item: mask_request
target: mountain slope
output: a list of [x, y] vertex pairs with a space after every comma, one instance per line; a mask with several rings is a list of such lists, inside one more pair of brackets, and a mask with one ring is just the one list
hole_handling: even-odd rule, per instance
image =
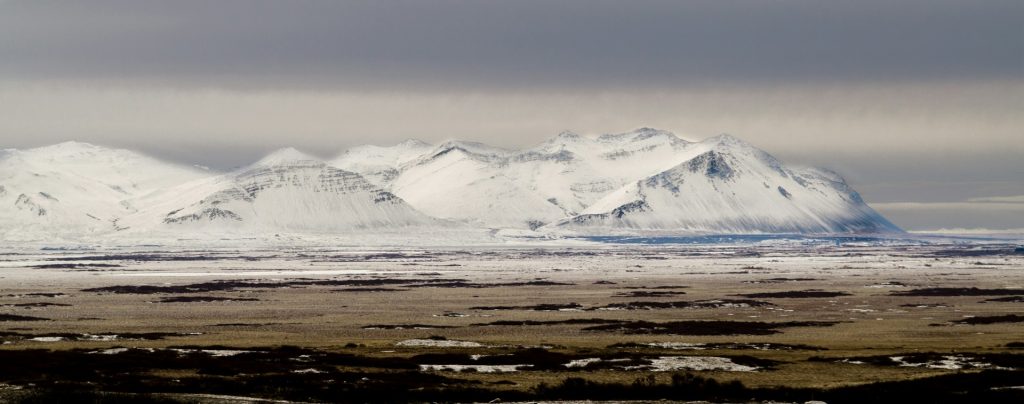
[[565, 216], [564, 211], [528, 188], [522, 187], [508, 169], [509, 155], [507, 151], [467, 142], [448, 142], [439, 146], [429, 153], [404, 166], [392, 185], [392, 191], [418, 209], [435, 217], [456, 220], [479, 226], [490, 227], [537, 227], [546, 219]]
[[694, 148], [699, 154], [665, 171], [638, 180], [611, 193], [586, 209], [582, 214], [560, 221], [557, 227], [597, 233], [623, 229], [671, 231], [701, 233], [849, 233], [896, 232], [901, 231], [873, 210], [836, 174], [818, 169], [789, 169], [773, 157], [731, 136], [723, 135], [700, 142]]
[[112, 149], [78, 142], [67, 142], [50, 146], [25, 150], [7, 150], [0, 155], [0, 234], [5, 239], [37, 238], [65, 234], [84, 234], [109, 232], [124, 228], [119, 219], [137, 211], [141, 208], [129, 201], [135, 198], [209, 175], [206, 171], [163, 162], [128, 150]]
[[358, 173], [369, 181], [382, 188], [388, 188], [399, 173], [399, 169], [408, 162], [416, 159], [432, 150], [433, 146], [421, 141], [411, 139], [390, 147], [386, 147], [371, 145], [360, 146], [348, 150], [340, 156], [328, 163], [333, 166], [344, 170]]
[[668, 132], [644, 128], [635, 131], [603, 136], [593, 139], [566, 131], [532, 148], [520, 151], [509, 151], [469, 142], [447, 142], [418, 158], [395, 168], [397, 174], [391, 185], [393, 191], [414, 206], [431, 215], [492, 227], [534, 228], [580, 212], [606, 194], [639, 177], [656, 173], [686, 157], [690, 143]]
[[551, 200], [569, 215], [576, 214], [592, 204], [608, 193], [638, 178], [656, 173], [687, 157], [690, 143], [669, 132], [646, 128], [642, 128], [634, 131], [617, 134], [603, 135], [593, 140], [567, 131], [533, 148], [519, 153], [514, 157], [509, 169], [522, 187], [533, 190], [546, 200]]
[[398, 197], [372, 184], [358, 174], [336, 168], [291, 149], [284, 149], [268, 156], [253, 165], [219, 177], [189, 183], [148, 199], [162, 200], [146, 212], [131, 219], [135, 223], [158, 220], [163, 229], [218, 231], [250, 231], [329, 232], [363, 229], [390, 228], [441, 223], [415, 210]]
[[655, 232], [670, 233], [862, 233], [895, 232], [900, 230], [873, 210], [838, 175], [824, 170], [788, 167], [761, 150], [728, 135], [693, 143], [661, 130], [643, 128], [628, 132], [589, 137], [567, 132], [525, 150], [506, 150], [474, 142], [452, 141], [435, 146], [413, 140], [389, 147], [367, 146], [353, 148], [328, 164], [294, 149], [282, 149], [243, 169], [223, 174], [165, 163], [133, 152], [70, 142], [31, 150], [0, 150], [0, 240], [47, 239], [63, 235], [86, 237], [94, 235], [185, 237], [194, 233], [226, 233], [249, 236], [283, 233], [360, 234], [422, 226], [479, 229], [524, 229], [591, 234]]

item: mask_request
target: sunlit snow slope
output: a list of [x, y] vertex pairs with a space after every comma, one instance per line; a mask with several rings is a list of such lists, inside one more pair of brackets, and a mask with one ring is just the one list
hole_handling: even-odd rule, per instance
[[357, 173], [339, 169], [292, 149], [282, 149], [239, 171], [173, 188], [162, 195], [151, 196], [149, 212], [129, 219], [133, 223], [144, 223], [156, 219], [165, 231], [169, 228], [185, 231], [236, 230], [245, 231], [333, 232], [426, 225], [443, 225], [443, 223], [419, 212], [391, 193], [369, 182]]
[[817, 169], [789, 169], [775, 158], [734, 137], [723, 135], [693, 145], [691, 152], [698, 152], [695, 156], [665, 171], [639, 179], [609, 194], [589, 207], [582, 214], [557, 222], [558, 227], [581, 229], [598, 233], [613, 229], [665, 230], [704, 233], [873, 233], [901, 231], [873, 210], [835, 173]]
[[82, 235], [113, 232], [125, 228], [119, 221], [124, 217], [138, 212], [142, 207], [133, 204], [131, 200], [190, 181], [212, 175], [204, 170], [176, 165], [156, 160], [131, 151], [105, 148], [83, 143], [67, 142], [50, 146], [25, 150], [7, 150], [0, 153], [0, 238], [7, 240], [36, 239], [65, 234]]

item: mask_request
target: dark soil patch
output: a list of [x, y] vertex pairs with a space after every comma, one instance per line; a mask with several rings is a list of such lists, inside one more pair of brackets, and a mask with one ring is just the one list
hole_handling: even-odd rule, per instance
[[589, 319], [548, 320], [502, 320], [485, 323], [481, 323], [471, 324], [474, 326], [524, 326], [547, 325], [581, 325], [604, 324], [619, 324], [625, 322], [621, 320], [601, 319], [591, 318]]
[[67, 341], [121, 341], [128, 340], [143, 341], [162, 340], [171, 337], [176, 337], [189, 336], [189, 334], [152, 332], [150, 333], [123, 333], [105, 332], [92, 334], [80, 333], [45, 333], [37, 334], [8, 332], [3, 335], [8, 341], [19, 340], [26, 340], [36, 338], [57, 338]]
[[838, 322], [818, 321], [767, 322], [731, 321], [680, 321], [656, 323], [645, 321], [633, 321], [587, 327], [583, 330], [590, 331], [602, 331], [623, 332], [627, 334], [693, 335], [705, 336], [716, 335], [767, 335], [780, 333], [779, 329], [795, 327], [826, 327], [838, 324]]
[[[606, 383], [571, 377], [525, 390], [492, 390], [482, 383], [417, 370], [417, 362], [447, 362], [473, 359], [443, 356], [406, 358], [371, 357], [290, 347], [262, 348], [232, 356], [216, 357], [199, 351], [205, 349], [234, 349], [227, 347], [180, 347], [187, 351], [131, 349], [111, 355], [96, 355], [88, 351], [0, 350], [0, 382], [25, 388], [14, 393], [14, 402], [160, 402], [160, 397], [174, 397], [186, 402], [197, 401], [191, 394], [212, 394], [307, 402], [484, 402], [499, 397], [504, 401], [609, 400], [662, 400], [729, 402], [754, 402], [767, 401], [800, 402], [822, 400], [831, 403], [895, 402], [1021, 402], [1022, 392], [1003, 387], [1020, 385], [1022, 372], [988, 370], [906, 380], [821, 389], [767, 388], [749, 388], [738, 382], [720, 381], [687, 373], [673, 374], [669, 383], [658, 383], [653, 376], [644, 375], [629, 383]], [[555, 369], [576, 356], [541, 350], [520, 350], [507, 357], [479, 358], [485, 362], [514, 361], [543, 369]], [[193, 376], [160, 376], [168, 371], [198, 372]], [[603, 357], [642, 361], [634, 355], [611, 354]], [[747, 364], [745, 357], [730, 357], [734, 362]], [[764, 363], [759, 358], [749, 358], [750, 363]]]
[[843, 292], [816, 290], [803, 290], [801, 291], [767, 292], [759, 293], [740, 294], [736, 295], [751, 298], [824, 298], [846, 296], [850, 296], [850, 293]]
[[529, 306], [477, 306], [468, 308], [471, 310], [497, 311], [510, 310], [521, 310], [544, 311], [580, 310], [582, 310], [583, 306], [577, 303], [569, 303], [565, 304], [541, 304]]
[[205, 293], [219, 291], [235, 291], [245, 289], [264, 289], [321, 286], [370, 286], [393, 285], [407, 285], [414, 284], [418, 286], [435, 284], [446, 284], [454, 282], [466, 282], [458, 279], [412, 279], [383, 278], [379, 279], [354, 279], [332, 280], [295, 280], [274, 282], [253, 280], [216, 281], [181, 285], [156, 286], [152, 285], [122, 285], [83, 289], [84, 292], [93, 292], [123, 294], [166, 294], [189, 293]]
[[55, 307], [69, 307], [73, 305], [69, 304], [61, 303], [39, 302], [32, 303], [20, 303], [8, 304], [0, 305], [1, 306], [28, 308]]
[[682, 289], [689, 288], [689, 286], [677, 285], [660, 285], [658, 286], [643, 286], [629, 287], [625, 287], [625, 289], [653, 290], [677, 289]]
[[981, 302], [997, 302], [1020, 303], [1024, 303], [1024, 296], [1006, 296], [1008, 297], [994, 298], [987, 299]]
[[0, 314], [0, 322], [7, 322], [30, 321], [49, 321], [49, 319], [37, 317], [29, 316], [18, 315], [8, 314]]
[[893, 291], [889, 295], [898, 296], [995, 296], [1018, 295], [1024, 295], [1024, 289], [982, 289], [974, 287], [968, 288], [954, 288], [939, 287], [935, 288], [924, 288], [901, 291]]
[[981, 316], [966, 318], [959, 320], [951, 321], [955, 324], [978, 325], [1005, 323], [1019, 323], [1024, 322], [1024, 316], [1012, 314], [1007, 315], [993, 316]]
[[587, 309], [590, 310], [643, 310], [666, 309], [679, 309], [686, 308], [693, 309], [716, 308], [758, 307], [773, 306], [771, 303], [762, 301], [746, 299], [716, 299], [712, 300], [685, 301], [665, 302], [640, 301], [624, 303], [614, 303], [599, 307]]

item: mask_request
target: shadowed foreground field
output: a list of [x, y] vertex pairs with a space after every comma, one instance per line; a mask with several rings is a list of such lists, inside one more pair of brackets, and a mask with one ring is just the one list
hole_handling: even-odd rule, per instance
[[0, 256], [0, 400], [18, 402], [234, 402], [251, 400], [326, 401], [654, 400], [863, 402], [867, 401], [1014, 402], [1024, 398], [1024, 255], [1013, 245], [824, 245], [820, 244], [647, 246], [526, 249], [359, 251], [342, 249], [220, 250], [177, 252], [152, 250], [19, 251]]

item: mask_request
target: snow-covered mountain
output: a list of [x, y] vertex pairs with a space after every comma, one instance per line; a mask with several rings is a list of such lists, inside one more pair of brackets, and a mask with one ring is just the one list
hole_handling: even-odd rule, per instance
[[146, 196], [140, 203], [149, 206], [146, 212], [127, 219], [128, 223], [139, 224], [146, 228], [162, 225], [162, 230], [168, 230], [273, 232], [278, 231], [318, 233], [428, 225], [443, 226], [444, 223], [419, 212], [391, 193], [369, 182], [359, 174], [334, 167], [291, 148], [274, 152], [255, 163], [238, 171], [211, 178], [180, 185], [160, 194]]
[[590, 138], [566, 131], [532, 148], [518, 151], [509, 151], [475, 143], [454, 141], [444, 143], [417, 159], [393, 166], [394, 178], [391, 184], [393, 191], [419, 209], [431, 215], [491, 227], [536, 228], [579, 213], [608, 193], [638, 178], [656, 173], [684, 159], [690, 144], [669, 132], [643, 128], [635, 131]]
[[281, 149], [248, 166], [225, 174], [171, 164], [128, 151], [71, 142], [29, 150], [0, 150], [0, 240], [18, 240], [69, 234], [85, 236], [98, 234], [186, 236], [193, 233], [258, 234], [290, 233], [347, 234], [415, 228], [531, 229], [551, 234], [593, 234], [643, 232], [678, 233], [853, 233], [899, 232], [898, 228], [876, 213], [838, 175], [824, 170], [788, 167], [768, 154], [736, 138], [722, 135], [699, 142], [686, 141], [667, 131], [645, 128], [628, 132], [591, 137], [565, 132], [525, 150], [508, 150], [474, 142], [450, 141], [437, 145], [411, 140], [392, 146], [360, 146], [326, 162], [292, 149]]
[[581, 214], [558, 222], [557, 226], [601, 233], [613, 229], [664, 230], [708, 233], [873, 233], [901, 231], [873, 210], [835, 173], [818, 169], [790, 169], [770, 155], [732, 136], [721, 135], [692, 146], [689, 152], [696, 155], [667, 170], [640, 179], [612, 192], [589, 207]]
[[76, 142], [66, 142], [50, 146], [24, 150], [6, 150], [0, 154], [0, 239], [13, 240], [51, 236], [59, 234], [83, 234], [106, 233], [123, 228], [120, 219], [138, 212], [140, 208], [129, 201], [179, 184], [209, 176], [209, 171], [167, 163], [128, 150], [112, 149]]
[[345, 153], [331, 161], [330, 164], [340, 169], [359, 173], [369, 181], [381, 187], [387, 188], [399, 173], [399, 168], [408, 162], [420, 157], [433, 149], [432, 145], [414, 139], [410, 139], [391, 147], [384, 147], [373, 145], [365, 145], [349, 149]]

